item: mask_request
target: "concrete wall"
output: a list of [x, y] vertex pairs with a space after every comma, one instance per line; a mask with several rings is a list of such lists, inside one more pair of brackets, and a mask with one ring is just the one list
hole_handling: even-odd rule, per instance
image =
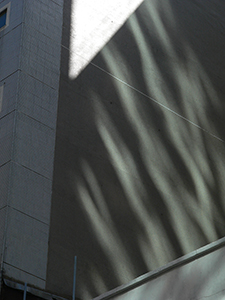
[[[176, 0], [145, 0], [128, 20], [103, 48], [81, 73], [79, 73], [87, 62], [79, 48], [82, 66], [74, 78], [70, 74], [73, 39], [71, 14], [72, 4], [70, 0], [45, 1], [31, 0], [18, 1], [11, 0], [9, 26], [0, 32], [0, 209], [0, 246], [5, 275], [68, 297], [72, 294], [73, 263], [74, 255], [78, 256], [77, 285], [77, 297], [84, 299], [89, 299], [127, 282], [149, 271], [154, 270], [198, 248], [224, 236], [224, 171], [225, 159], [224, 146], [225, 136], [223, 120], [224, 100], [224, 4], [220, 1], [186, 0], [181, 2]], [[117, 17], [101, 16], [100, 22], [118, 22]], [[0, 0], [0, 8], [10, 2]], [[107, 42], [103, 31], [98, 37]], [[98, 10], [93, 9], [94, 16]]]
[[[181, 299], [188, 300], [192, 299], [194, 300], [206, 298], [210, 300], [223, 300], [225, 297], [224, 284], [225, 274], [224, 270], [225, 266], [225, 255], [224, 238], [218, 243], [214, 243], [177, 260], [157, 272], [153, 272], [145, 275], [137, 279], [128, 286], [119, 288], [96, 298], [93, 300], [104, 300], [108, 299], [115, 300], [145, 300], [149, 299], [154, 300], [162, 300], [166, 299], [176, 300]], [[213, 247], [220, 245], [219, 249], [213, 249]], [[202, 255], [205, 251], [205, 255], [201, 257], [198, 255]], [[124, 291], [128, 287], [129, 291]], [[211, 252], [207, 254], [207, 250]]]
[[18, 72], [19, 66], [20, 42], [21, 41], [23, 1], [0, 1], [0, 9], [6, 6], [8, 7], [7, 13], [9, 17], [9, 25], [0, 31], [0, 76], [1, 98], [0, 121], [0, 196], [0, 230], [1, 234], [0, 239], [1, 263], [1, 270], [2, 266], [3, 254], [5, 247], [4, 243], [5, 241], [6, 220], [8, 212], [8, 196], [10, 185], [10, 175], [13, 141], [13, 133], [14, 129], [17, 86], [19, 71]]
[[[0, 226], [4, 233], [4, 240], [1, 236], [1, 243], [4, 276], [27, 282], [41, 288], [45, 288], [51, 199], [51, 194], [57, 106], [61, 42], [62, 14], [62, 1], [23, 1], [11, 0], [9, 26], [0, 33], [0, 86], [4, 86], [1, 104], [0, 121], [0, 136], [1, 152], [0, 157], [1, 195]], [[10, 2], [8, 1], [0, 1], [0, 8]]]
[[73, 262], [74, 255], [78, 256], [77, 285], [77, 297], [89, 299], [117, 286], [126, 283], [140, 275], [160, 267], [175, 259], [224, 236], [224, 199], [225, 195], [224, 182], [225, 151], [224, 146], [224, 69], [224, 4], [220, 1], [187, 0], [183, 1], [171, 0], [146, 0], [128, 20], [76, 79], [69, 77], [70, 45], [71, 1], [64, 1], [64, 21], [62, 46], [59, 102], [56, 141], [47, 277], [47, 288], [69, 296], [72, 292]]

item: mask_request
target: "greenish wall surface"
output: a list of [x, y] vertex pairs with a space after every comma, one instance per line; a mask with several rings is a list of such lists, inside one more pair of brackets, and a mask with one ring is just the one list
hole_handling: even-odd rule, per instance
[[175, 0], [153, 1], [146, 0], [141, 5], [77, 78], [69, 78], [70, 16], [70, 1], [64, 1], [64, 23], [61, 58], [61, 68], [54, 168], [47, 276], [47, 288], [64, 296], [72, 294], [73, 262], [74, 255], [78, 257], [77, 282], [77, 296], [82, 299], [89, 299], [117, 286], [126, 283], [140, 275], [164, 265], [171, 261], [224, 236], [225, 157], [224, 102], [224, 77], [225, 67], [224, 16], [225, 6], [221, 1], [191, 0], [179, 1]]
[[[94, 300], [102, 300], [106, 299], [117, 300], [136, 300], [149, 299], [156, 300], [171, 299], [175, 300], [182, 299], [186, 300], [206, 298], [210, 300], [220, 300], [224, 299], [225, 292], [223, 287], [224, 277], [224, 256], [225, 253], [224, 238], [199, 249], [169, 264], [167, 271], [163, 268], [159, 271], [153, 272], [151, 277], [150, 273], [144, 275], [131, 282], [129, 287], [126, 291], [122, 286], [123, 291], [118, 288], [93, 299]], [[149, 276], [149, 280], [146, 280], [146, 275]], [[220, 248], [215, 249], [215, 246]], [[205, 255], [201, 256], [204, 253], [205, 251]], [[142, 283], [138, 282], [139, 279]]]

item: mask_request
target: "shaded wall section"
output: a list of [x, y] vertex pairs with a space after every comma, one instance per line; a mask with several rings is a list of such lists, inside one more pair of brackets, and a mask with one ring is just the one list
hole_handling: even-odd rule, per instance
[[73, 255], [78, 256], [77, 285], [77, 296], [83, 299], [89, 299], [117, 286], [128, 282], [138, 276], [163, 265], [208, 243], [216, 240], [224, 235], [224, 168], [225, 162], [223, 114], [224, 108], [224, 64], [223, 55], [225, 48], [223, 15], [225, 6], [221, 1], [183, 1], [168, 0], [164, 1], [145, 1], [78, 77], [72, 80], [68, 77], [70, 9], [68, 1], [64, 2], [64, 29], [61, 62], [60, 93], [59, 99], [55, 156], [47, 278], [47, 288], [63, 295], [72, 295]]
[[[224, 299], [225, 292], [223, 283], [225, 274], [224, 269], [225, 248], [220, 246], [219, 249], [214, 249], [211, 253], [206, 252], [219, 244], [224, 243], [224, 239], [221, 239], [221, 241], [215, 242], [189, 254], [177, 260], [167, 266], [171, 269], [166, 271], [163, 267], [158, 271], [147, 274], [135, 280], [128, 291], [122, 291], [118, 288], [92, 300], [104, 300], [108, 299], [115, 300], [136, 300], [147, 299], [158, 300], [171, 299], [175, 300], [182, 299], [186, 300], [193, 299], [202, 299], [206, 298], [210, 300], [220, 300]], [[201, 257], [198, 257], [202, 251], [206, 251], [205, 255]], [[150, 276], [152, 280], [145, 280], [146, 275]], [[142, 284], [137, 284], [138, 279], [142, 280]], [[121, 289], [125, 288], [124, 285]]]

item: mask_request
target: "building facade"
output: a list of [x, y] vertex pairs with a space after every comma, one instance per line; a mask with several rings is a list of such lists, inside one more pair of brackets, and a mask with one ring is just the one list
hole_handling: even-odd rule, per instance
[[180, 1], [174, 0], [159, 1], [153, 0], [115, 2], [58, 0], [39, 0], [7, 1], [0, 1], [0, 59], [0, 229], [1, 267], [3, 278], [13, 279], [69, 299], [72, 293], [74, 265], [74, 256], [77, 256], [77, 298], [88, 300], [146, 273], [160, 268], [175, 260], [217, 240], [224, 236], [224, 194], [225, 136], [223, 120], [225, 87], [223, 82], [225, 69], [223, 55], [225, 47], [224, 38], [224, 20], [225, 6], [221, 1], [191, 0]]
[[50, 221], [51, 195], [56, 121], [60, 63], [62, 16], [62, 1], [16, 1], [0, 1], [0, 11], [6, 11], [7, 24], [0, 29], [0, 78], [1, 100], [0, 123], [0, 170], [1, 184], [0, 217], [1, 237], [0, 241], [1, 257], [1, 268], [6, 276], [26, 281], [41, 288], [45, 288], [48, 246], [48, 237]]

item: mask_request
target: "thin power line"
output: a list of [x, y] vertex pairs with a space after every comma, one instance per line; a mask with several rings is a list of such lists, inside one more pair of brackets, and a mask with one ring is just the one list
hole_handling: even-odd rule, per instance
[[194, 126], [205, 132], [215, 138], [224, 143], [225, 141], [212, 133], [205, 129], [193, 122], [183, 116], [166, 106], [155, 99], [144, 93], [126, 82], [117, 77], [111, 73], [102, 68], [95, 64], [91, 62], [90, 64], [107, 74], [120, 82], [138, 93], [149, 99], [165, 109], [174, 114], [180, 118], [184, 120]]

